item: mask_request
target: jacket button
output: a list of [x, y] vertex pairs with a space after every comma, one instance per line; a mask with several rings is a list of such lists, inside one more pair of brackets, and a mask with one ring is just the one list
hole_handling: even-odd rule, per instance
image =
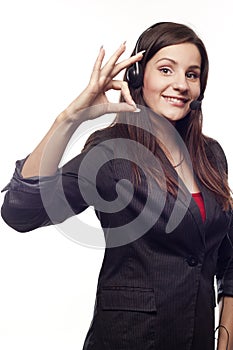
[[189, 256], [189, 258], [188, 256], [186, 260], [188, 264], [188, 265], [193, 267], [197, 265], [198, 263], [198, 259], [194, 256]]

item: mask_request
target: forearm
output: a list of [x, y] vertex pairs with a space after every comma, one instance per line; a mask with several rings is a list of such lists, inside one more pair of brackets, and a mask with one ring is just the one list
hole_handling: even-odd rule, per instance
[[55, 174], [66, 147], [71, 137], [75, 131], [87, 117], [85, 114], [85, 110], [92, 101], [90, 99], [90, 94], [89, 96], [85, 89], [82, 94], [69, 105], [56, 119], [47, 133], [38, 145], [28, 157], [22, 169], [22, 176], [25, 178], [35, 176], [51, 176]]
[[233, 350], [233, 297], [223, 297], [221, 300], [219, 305], [220, 309], [220, 315], [218, 337], [218, 345], [217, 350]]
[[58, 117], [53, 124], [47, 133], [38, 145], [34, 150], [29, 156], [26, 161], [22, 169], [22, 176], [25, 178], [35, 176], [51, 176], [55, 174], [63, 154], [68, 143], [72, 135], [76, 129], [81, 123], [76, 123], [75, 125], [69, 122], [67, 122]]

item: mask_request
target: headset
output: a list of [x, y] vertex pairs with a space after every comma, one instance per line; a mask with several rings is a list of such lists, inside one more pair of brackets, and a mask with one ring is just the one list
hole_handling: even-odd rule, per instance
[[[126, 79], [130, 87], [131, 87], [134, 89], [136, 89], [143, 85], [143, 75], [142, 68], [140, 62], [136, 62], [131, 66], [130, 66], [126, 72]], [[155, 24], [146, 29], [139, 37], [136, 43], [135, 49], [135, 53], [133, 54], [137, 55], [139, 52], [139, 46], [141, 39], [144, 34], [152, 29], [157, 26], [163, 24], [167, 22], [159, 22]]]

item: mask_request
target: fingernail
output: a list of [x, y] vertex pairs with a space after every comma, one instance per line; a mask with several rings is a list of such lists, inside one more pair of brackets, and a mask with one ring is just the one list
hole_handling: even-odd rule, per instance
[[141, 51], [136, 55], [143, 55], [146, 51], [147, 50], [143, 50]]
[[141, 109], [139, 109], [134, 101], [132, 99], [131, 105], [136, 109], [132, 112], [136, 112], [136, 113], [141, 111]]
[[131, 104], [134, 108], [135, 107], [136, 110], [137, 106], [136, 104], [132, 99]]

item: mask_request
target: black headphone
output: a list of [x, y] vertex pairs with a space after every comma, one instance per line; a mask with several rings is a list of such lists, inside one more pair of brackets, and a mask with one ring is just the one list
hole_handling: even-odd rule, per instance
[[[126, 70], [126, 79], [130, 87], [134, 89], [139, 88], [143, 83], [143, 75], [142, 68], [140, 62], [136, 62]], [[166, 23], [167, 22], [160, 22], [151, 26], [144, 31], [139, 37], [136, 43], [135, 50], [135, 55], [139, 53], [139, 46], [141, 39], [141, 38], [144, 34], [152, 29], [158, 25]]]

